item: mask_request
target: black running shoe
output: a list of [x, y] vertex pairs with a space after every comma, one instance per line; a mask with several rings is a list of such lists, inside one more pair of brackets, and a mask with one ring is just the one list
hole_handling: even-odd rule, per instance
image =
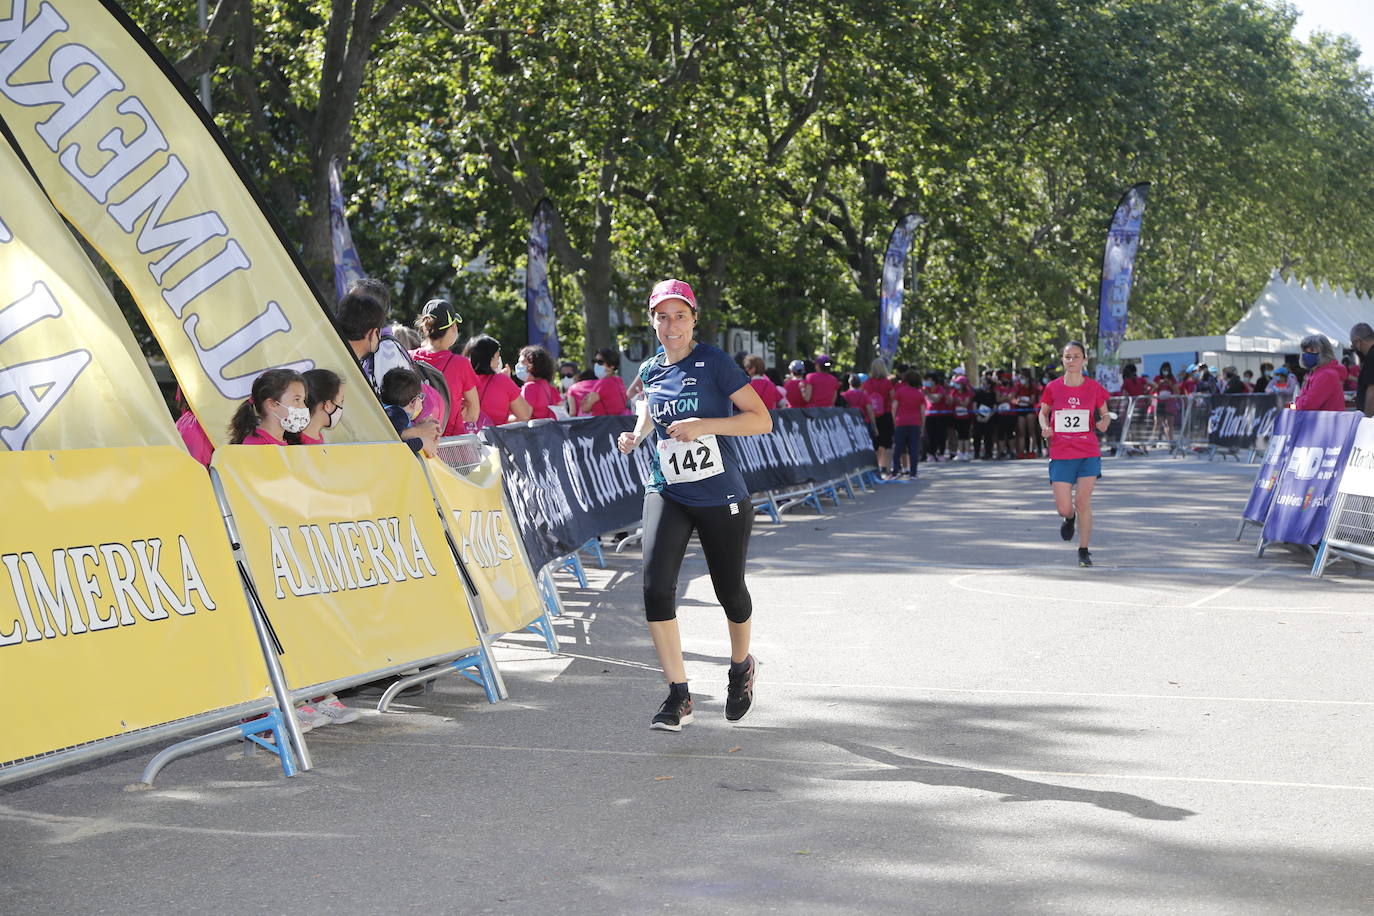
[[694, 721], [692, 702], [690, 696], [680, 697], [670, 693], [669, 697], [665, 700], [651, 721], [651, 729], [667, 730], [676, 732], [681, 731], [683, 725], [690, 724]]
[[729, 673], [725, 709], [725, 718], [729, 721], [739, 721], [749, 710], [753, 701], [755, 675], [757, 664], [751, 653], [747, 658], [747, 667], [741, 672], [737, 674], [733, 671]]
[[1089, 567], [1093, 566], [1090, 551], [1086, 548], [1080, 547], [1078, 550], [1078, 565], [1081, 567]]
[[1063, 520], [1061, 524], [1060, 534], [1062, 541], [1069, 541], [1073, 538], [1074, 534], [1076, 518], [1076, 514]]

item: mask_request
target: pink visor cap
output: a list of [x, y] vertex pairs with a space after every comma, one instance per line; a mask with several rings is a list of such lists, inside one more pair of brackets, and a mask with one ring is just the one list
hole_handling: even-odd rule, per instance
[[689, 284], [684, 281], [673, 279], [668, 279], [657, 283], [651, 292], [648, 302], [648, 307], [651, 311], [657, 304], [668, 299], [676, 298], [684, 300], [690, 307], [695, 314], [697, 310], [697, 305], [693, 291]]

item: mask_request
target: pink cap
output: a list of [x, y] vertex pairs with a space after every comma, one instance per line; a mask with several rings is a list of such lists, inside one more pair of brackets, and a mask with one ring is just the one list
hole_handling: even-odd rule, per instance
[[693, 291], [689, 284], [684, 281], [673, 279], [667, 279], [657, 283], [651, 292], [648, 303], [648, 307], [651, 311], [657, 304], [668, 299], [676, 298], [684, 300], [695, 313], [697, 309], [697, 305]]

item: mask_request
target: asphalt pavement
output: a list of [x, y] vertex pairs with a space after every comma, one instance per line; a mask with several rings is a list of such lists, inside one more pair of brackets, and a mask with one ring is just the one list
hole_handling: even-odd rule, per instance
[[756, 525], [749, 572], [759, 670], [755, 709], [738, 725], [723, 720], [727, 631], [695, 544], [684, 567], [680, 616], [697, 718], [678, 735], [646, 727], [665, 692], [642, 619], [638, 551], [610, 554], [584, 590], [558, 575], [567, 613], [556, 621], [562, 653], [553, 657], [529, 634], [503, 639], [496, 650], [512, 698], [489, 706], [476, 686], [455, 676], [356, 723], [310, 733], [315, 770], [285, 780], [270, 757], [227, 745], [171, 764], [148, 791], [132, 789], [151, 748], [0, 789], [0, 912], [11, 913], [1156, 913], [1374, 913], [1374, 706], [1371, 580], [1338, 563], [1323, 581], [1308, 577], [1309, 559], [1280, 547], [1257, 559], [1252, 538], [1233, 540], [1254, 467], [1157, 457], [1109, 460], [1096, 494], [1095, 568], [1076, 567], [1074, 545], [1061, 543], [1043, 461], [925, 465], [921, 479]]

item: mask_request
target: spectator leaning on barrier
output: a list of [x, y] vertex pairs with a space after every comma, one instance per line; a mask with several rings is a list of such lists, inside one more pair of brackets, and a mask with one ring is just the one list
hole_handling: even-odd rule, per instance
[[310, 412], [310, 421], [298, 437], [298, 443], [305, 445], [324, 445], [324, 430], [333, 428], [343, 416], [344, 395], [342, 378], [330, 369], [314, 368], [303, 373], [306, 389], [305, 405]]
[[1374, 417], [1374, 355], [1370, 355], [1374, 348], [1374, 331], [1369, 324], [1361, 322], [1351, 328], [1351, 346], [1360, 356], [1360, 370], [1357, 378], [1355, 407], [1367, 417]]
[[1274, 368], [1271, 363], [1265, 362], [1260, 365], [1260, 374], [1254, 383], [1254, 393], [1265, 393], [1271, 381]]
[[[389, 306], [389, 293], [384, 284], [373, 278], [363, 278], [353, 284], [338, 305], [336, 311], [337, 326], [352, 350], [361, 370], [376, 394], [377, 382], [371, 373], [366, 357], [376, 354], [383, 339], [382, 330], [386, 323]], [[415, 453], [425, 449], [436, 453], [440, 430], [437, 421], [426, 420], [406, 430], [401, 438]]]
[[286, 435], [300, 433], [308, 424], [310, 415], [305, 405], [306, 387], [301, 373], [288, 369], [273, 369], [261, 373], [253, 383], [250, 396], [240, 405], [231, 418], [227, 432], [230, 444], [260, 445], [264, 444], [287, 445]]
[[417, 347], [409, 351], [412, 359], [432, 366], [443, 374], [452, 402], [444, 431], [445, 436], [461, 435], [465, 430], [465, 424], [475, 420], [478, 412], [477, 378], [471, 364], [465, 357], [453, 352], [452, 348], [456, 345], [462, 320], [446, 299], [432, 299], [425, 304], [415, 324], [423, 339]]
[[515, 420], [524, 421], [530, 419], [531, 411], [529, 404], [524, 400], [516, 383], [504, 370], [501, 357], [499, 341], [487, 335], [480, 335], [469, 340], [464, 349], [478, 377], [479, 412], [478, 419], [469, 429], [474, 432], [487, 426], [504, 424], [513, 416]]
[[770, 410], [775, 409], [782, 399], [782, 393], [766, 375], [766, 365], [762, 356], [755, 354], [748, 354], [743, 361], [743, 367], [750, 379], [750, 384], [758, 393], [765, 407]]
[[1293, 402], [1294, 410], [1308, 410], [1340, 411], [1345, 409], [1344, 391], [1345, 369], [1337, 360], [1330, 342], [1324, 334], [1306, 336], [1300, 343], [1301, 354], [1300, 360], [1307, 373], [1303, 381], [1301, 390]]
[[394, 368], [387, 371], [383, 379], [379, 394], [385, 413], [398, 433], [410, 428], [422, 405], [423, 397], [420, 377], [408, 369]]
[[584, 396], [579, 406], [579, 412], [584, 415], [595, 416], [617, 416], [628, 415], [628, 397], [625, 382], [619, 375], [620, 355], [615, 349], [604, 348], [596, 352], [593, 367], [593, 371], [596, 381], [588, 394]]
[[565, 418], [568, 412], [562, 407], [562, 394], [553, 382], [555, 369], [552, 355], [544, 347], [532, 345], [521, 349], [515, 371], [516, 378], [521, 384], [521, 396], [531, 408], [530, 420]]

